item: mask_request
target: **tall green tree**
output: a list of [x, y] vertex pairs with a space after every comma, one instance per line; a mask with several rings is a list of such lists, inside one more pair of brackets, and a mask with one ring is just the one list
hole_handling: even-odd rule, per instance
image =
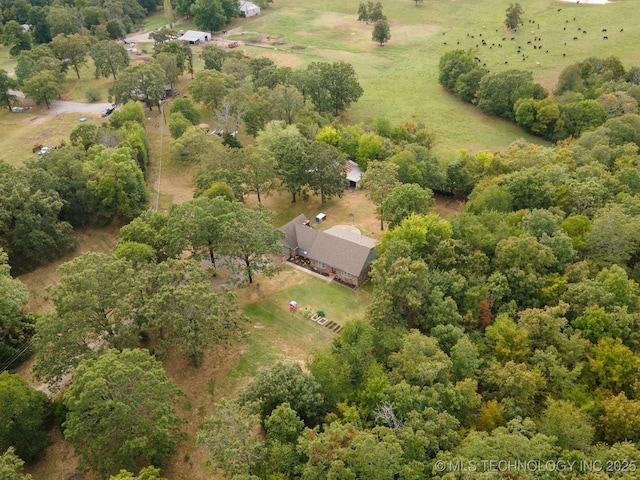
[[97, 221], [109, 221], [113, 219], [119, 219], [123, 221], [129, 221], [141, 214], [147, 206], [149, 199], [149, 192], [145, 183], [143, 174], [136, 160], [133, 150], [128, 147], [119, 147], [113, 150], [105, 149], [95, 151], [93, 157], [85, 161], [84, 170], [88, 180], [87, 185], [95, 200], [94, 215]]
[[15, 90], [18, 86], [17, 80], [9, 76], [5, 70], [0, 69], [0, 105], [4, 105], [11, 111], [11, 107], [19, 104], [19, 100], [15, 94], [11, 93], [11, 90]]
[[282, 122], [270, 122], [258, 136], [257, 141], [258, 146], [265, 148], [270, 151], [277, 160], [277, 167], [278, 175], [285, 187], [292, 195], [292, 203], [295, 203], [298, 196], [306, 197], [305, 186], [308, 180], [308, 165], [305, 153], [308, 142], [295, 126], [287, 126]]
[[89, 38], [80, 35], [76, 33], [71, 35], [59, 34], [52, 40], [51, 45], [52, 50], [57, 59], [64, 63], [62, 65], [71, 65], [75, 71], [79, 80], [80, 78], [79, 68], [87, 63], [87, 53], [90, 48], [90, 43]]
[[28, 289], [22, 282], [11, 277], [7, 255], [0, 246], [0, 362], [10, 368], [15, 364], [19, 364], [23, 360], [21, 353], [25, 355], [33, 328], [31, 315], [26, 312], [26, 305], [29, 299]]
[[251, 475], [264, 454], [264, 442], [257, 433], [257, 427], [259, 423], [259, 417], [248, 408], [226, 400], [222, 400], [214, 406], [213, 414], [203, 424], [197, 434], [197, 445], [207, 448], [212, 459], [221, 470], [231, 476]]
[[286, 84], [278, 84], [266, 93], [269, 110], [274, 119], [283, 120], [289, 125], [293, 123], [296, 117], [304, 105], [304, 100], [303, 96], [300, 92], [294, 85]]
[[161, 364], [146, 351], [138, 349], [118, 351], [111, 349], [98, 359], [83, 361], [75, 371], [73, 382], [64, 392], [63, 402], [68, 411], [63, 425], [65, 438], [72, 443], [83, 467], [94, 471], [103, 476], [116, 474], [122, 468], [136, 472], [147, 465], [162, 466], [176, 449], [183, 435], [180, 429], [182, 421], [175, 411], [176, 404], [183, 393], [167, 376]]
[[109, 40], [103, 40], [94, 45], [90, 52], [96, 68], [95, 73], [96, 78], [102, 77], [107, 78], [112, 75], [115, 81], [117, 78], [117, 74], [128, 66], [130, 62], [127, 51], [120, 45], [113, 41]]
[[362, 88], [358, 82], [353, 66], [343, 61], [333, 63], [321, 62], [312, 62], [307, 68], [305, 75], [305, 94], [309, 96], [311, 100], [319, 111], [325, 113], [332, 113], [337, 116], [339, 112], [347, 108], [364, 94]]
[[188, 88], [195, 101], [203, 104], [206, 108], [211, 109], [218, 108], [222, 102], [233, 82], [231, 78], [225, 74], [212, 70], [204, 70], [196, 74], [195, 80], [190, 83]]
[[5, 452], [0, 455], [0, 477], [4, 480], [33, 480], [33, 477], [29, 474], [23, 474], [22, 471], [25, 462], [16, 455], [14, 447], [9, 447]]
[[158, 62], [148, 62], [142, 64], [131, 66], [124, 70], [120, 76], [114, 83], [110, 89], [110, 93], [114, 96], [116, 103], [124, 103], [130, 100], [142, 100], [151, 111], [155, 105], [159, 108], [160, 102], [164, 93], [164, 86], [168, 76]]
[[237, 274], [240, 281], [247, 280], [251, 285], [256, 274], [262, 273], [268, 276], [272, 275], [277, 271], [274, 265], [272, 257], [282, 251], [282, 240], [284, 233], [279, 229], [274, 228], [272, 224], [275, 214], [260, 203], [252, 208], [243, 208], [227, 214], [222, 221], [222, 234], [221, 253], [227, 256], [226, 264], [229, 269]]
[[49, 436], [46, 431], [46, 421], [51, 406], [45, 394], [32, 388], [26, 381], [16, 374], [5, 372], [0, 373], [0, 419], [0, 451], [5, 451], [10, 447], [14, 447], [17, 455], [27, 462], [32, 462], [38, 459], [43, 453], [49, 441]]
[[383, 204], [386, 197], [390, 195], [393, 190], [401, 184], [397, 178], [397, 174], [399, 166], [393, 163], [376, 161], [369, 164], [367, 170], [363, 175], [357, 187], [367, 190], [366, 196], [377, 205], [377, 213], [380, 220], [380, 230], [384, 231], [384, 215]]
[[317, 194], [319, 193], [321, 198], [321, 205], [325, 205], [327, 199], [336, 196], [342, 196], [348, 184], [346, 178], [346, 157], [335, 147], [327, 143], [318, 141], [314, 141], [306, 148], [305, 153], [308, 158], [307, 162], [308, 166], [308, 178], [307, 183], [311, 191]]
[[31, 38], [28, 32], [24, 32], [23, 28], [16, 20], [10, 20], [3, 26], [1, 38], [3, 45], [11, 47], [9, 52], [12, 56], [17, 57], [21, 51], [31, 49]]
[[258, 202], [261, 203], [261, 195], [269, 196], [277, 185], [277, 163], [275, 158], [268, 150], [257, 148], [251, 146], [244, 149], [245, 164], [244, 171], [244, 181], [247, 193], [256, 193]]
[[381, 47], [384, 43], [388, 42], [391, 36], [389, 25], [386, 19], [382, 19], [375, 22], [372, 34], [372, 39], [378, 42]]
[[51, 37], [54, 38], [60, 34], [67, 35], [80, 34], [82, 27], [81, 14], [79, 10], [69, 5], [61, 4], [59, 5], [55, 5], [50, 8], [47, 17], [47, 21], [50, 28]]
[[210, 282], [199, 282], [181, 285], [176, 288], [161, 288], [146, 305], [151, 325], [162, 333], [162, 340], [165, 350], [174, 350], [179, 354], [187, 356], [193, 366], [201, 365], [206, 350], [219, 345], [224, 345], [240, 333], [239, 323], [241, 319], [234, 293], [224, 288], [212, 292]]
[[0, 245], [9, 257], [9, 262], [14, 273], [23, 273], [74, 249], [77, 243], [70, 224], [60, 219], [63, 202], [58, 193], [50, 187], [50, 178], [45, 172], [22, 169], [0, 168]]
[[505, 25], [509, 30], [516, 31], [519, 25], [523, 24], [522, 16], [524, 12], [519, 2], [514, 4], [510, 4], [506, 12]]
[[227, 24], [228, 19], [221, 0], [196, 0], [192, 5], [190, 9], [190, 13], [196, 26], [212, 33], [220, 30]]
[[36, 326], [36, 334], [33, 341], [37, 351], [34, 372], [37, 377], [52, 383], [58, 381], [70, 370], [84, 359], [98, 356], [108, 349], [121, 349], [135, 344], [139, 327], [134, 321], [134, 310], [139, 304], [142, 292], [141, 279], [126, 260], [91, 252], [59, 266], [60, 283], [49, 292], [57, 311], [40, 319]]
[[391, 229], [398, 225], [412, 214], [423, 215], [429, 213], [430, 208], [435, 204], [432, 191], [427, 188], [423, 188], [416, 184], [413, 183], [409, 184], [405, 184], [395, 187], [382, 202], [383, 219], [389, 222], [389, 228]]
[[52, 101], [60, 96], [61, 90], [59, 85], [53, 73], [49, 71], [40, 71], [22, 85], [22, 90], [25, 95], [33, 100], [38, 105], [46, 104], [48, 110]]
[[239, 399], [241, 405], [246, 405], [252, 410], [259, 415], [260, 420], [264, 422], [278, 406], [287, 403], [308, 426], [315, 426], [321, 421], [324, 413], [324, 400], [318, 383], [311, 374], [303, 372], [299, 364], [288, 364], [279, 362], [268, 370], [262, 371], [256, 377], [240, 394]]

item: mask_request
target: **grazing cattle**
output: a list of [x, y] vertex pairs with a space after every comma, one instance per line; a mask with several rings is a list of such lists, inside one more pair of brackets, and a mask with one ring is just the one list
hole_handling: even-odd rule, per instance
[[604, 36], [603, 38], [604, 40], [608, 40], [608, 36]]
[[602, 32], [607, 32], [607, 30], [608, 29], [604, 28], [603, 27]]
[[622, 28], [621, 27], [620, 32], [623, 32], [625, 30]]
[[578, 40], [578, 37], [573, 37], [573, 40]]

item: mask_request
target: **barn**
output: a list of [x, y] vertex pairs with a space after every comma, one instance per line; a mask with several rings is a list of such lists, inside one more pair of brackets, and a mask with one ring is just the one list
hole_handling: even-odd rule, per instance
[[206, 32], [189, 30], [179, 37], [178, 40], [187, 42], [192, 45], [198, 45], [202, 43], [208, 42], [210, 38], [210, 34]]
[[240, 16], [243, 17], [248, 18], [248, 17], [260, 15], [261, 11], [259, 6], [258, 6], [253, 3], [240, 0]]

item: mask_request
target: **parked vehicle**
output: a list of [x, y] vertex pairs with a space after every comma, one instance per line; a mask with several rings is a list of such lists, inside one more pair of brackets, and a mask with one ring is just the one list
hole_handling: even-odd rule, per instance
[[102, 117], [106, 117], [113, 113], [114, 109], [115, 111], [115, 106], [110, 106], [112, 107], [109, 107], [104, 110], [103, 111], [101, 115]]

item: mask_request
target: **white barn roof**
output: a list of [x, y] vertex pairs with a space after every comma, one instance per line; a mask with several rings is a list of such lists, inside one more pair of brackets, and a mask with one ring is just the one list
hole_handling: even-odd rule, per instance
[[202, 42], [208, 41], [209, 37], [208, 33], [201, 31], [188, 30], [188, 31], [178, 38], [178, 40], [187, 41], [191, 43]]

